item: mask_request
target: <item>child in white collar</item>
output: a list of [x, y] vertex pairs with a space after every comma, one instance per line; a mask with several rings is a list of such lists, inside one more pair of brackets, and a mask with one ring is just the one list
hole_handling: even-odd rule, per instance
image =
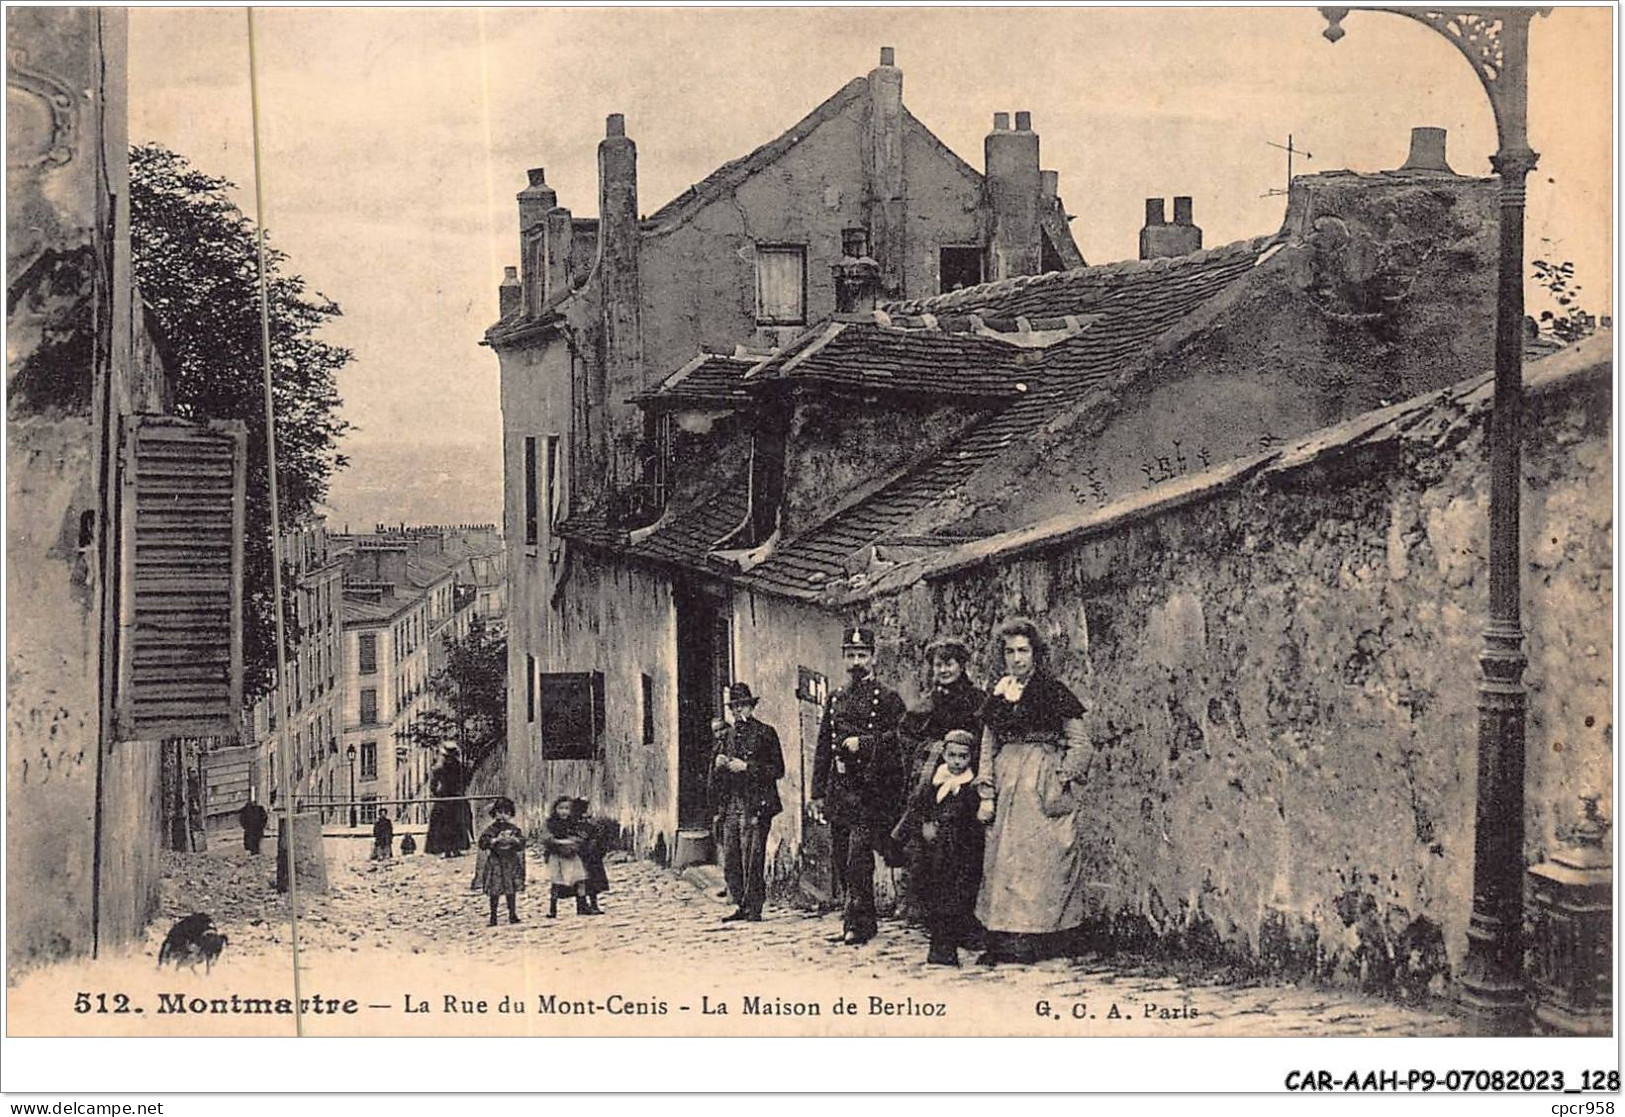
[[958, 950], [976, 933], [973, 911], [981, 877], [985, 825], [976, 819], [980, 803], [971, 762], [976, 742], [971, 732], [955, 729], [945, 735], [941, 749], [942, 761], [928, 780], [919, 782], [912, 795], [906, 812], [891, 837], [900, 844], [918, 833], [920, 850], [916, 871], [930, 938], [929, 964], [958, 966]]

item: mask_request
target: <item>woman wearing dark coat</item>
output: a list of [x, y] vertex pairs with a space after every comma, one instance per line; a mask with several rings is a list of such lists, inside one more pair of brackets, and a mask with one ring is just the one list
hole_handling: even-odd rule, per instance
[[465, 795], [468, 776], [456, 745], [447, 744], [441, 761], [431, 773], [431, 795], [437, 800], [431, 807], [424, 849], [425, 854], [439, 854], [448, 857], [461, 855], [469, 849], [472, 841], [472, 812], [467, 800], [444, 801]]
[[982, 734], [980, 710], [988, 695], [968, 678], [969, 650], [962, 642], [952, 639], [934, 641], [925, 651], [930, 673], [930, 687], [919, 703], [902, 716], [899, 731], [909, 767], [905, 774], [910, 791], [917, 782], [931, 779], [941, 759], [942, 743], [951, 730], [961, 730], [972, 734], [976, 742], [972, 757], [972, 768], [976, 766]]

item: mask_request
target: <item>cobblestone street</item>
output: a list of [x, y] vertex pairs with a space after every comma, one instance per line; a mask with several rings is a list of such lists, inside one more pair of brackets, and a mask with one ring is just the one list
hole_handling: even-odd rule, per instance
[[[1295, 1035], [1450, 1035], [1460, 1028], [1456, 1017], [1336, 990], [1271, 983], [1229, 984], [1172, 973], [1165, 966], [1123, 956], [1050, 961], [1030, 966], [977, 967], [968, 951], [961, 970], [925, 966], [924, 931], [887, 919], [876, 941], [856, 949], [828, 941], [840, 932], [840, 917], [770, 904], [763, 923], [720, 923], [730, 907], [716, 892], [645, 861], [610, 863], [612, 887], [600, 917], [582, 917], [566, 902], [557, 919], [547, 919], [545, 869], [532, 857], [529, 892], [520, 895], [521, 924], [487, 927], [486, 899], [468, 889], [474, 858], [407, 857], [380, 864], [364, 860], [367, 842], [329, 838], [328, 894], [308, 897], [301, 927], [303, 995], [357, 987], [374, 994], [372, 1031], [401, 1032], [409, 1022], [424, 1034], [466, 1029], [466, 1021], [446, 1021], [442, 1001], [455, 994], [491, 998], [513, 988], [583, 998], [590, 1021], [568, 1015], [484, 1020], [484, 1031], [606, 1033], [601, 1004], [608, 994], [669, 1003], [662, 1020], [614, 1020], [612, 1034], [676, 1033], [723, 1030], [774, 1035], [793, 1030], [838, 1034]], [[161, 979], [201, 996], [219, 996], [246, 984], [288, 980], [286, 902], [271, 888], [272, 859], [217, 845], [208, 855], [170, 855], [160, 914], [149, 930], [143, 956], [94, 964], [104, 988], [109, 967], [151, 979], [158, 946], [173, 919], [194, 911], [211, 912], [230, 944], [212, 975], [186, 973]], [[745, 993], [792, 1000], [805, 990], [862, 1004], [862, 1025], [841, 1030], [826, 1012], [818, 1022], [740, 1016]], [[253, 1019], [165, 1020], [196, 1031], [241, 1029]], [[873, 1020], [867, 1000], [874, 995], [899, 1004], [895, 1020]], [[414, 987], [435, 1004], [419, 1019], [402, 1011]], [[948, 1020], [918, 1019], [918, 1004], [947, 1004]], [[700, 995], [731, 1006], [731, 1017], [705, 1013]]]

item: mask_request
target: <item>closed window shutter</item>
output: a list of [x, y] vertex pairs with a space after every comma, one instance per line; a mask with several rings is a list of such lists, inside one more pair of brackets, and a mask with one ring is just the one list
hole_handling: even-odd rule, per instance
[[149, 740], [180, 736], [234, 736], [242, 697], [242, 605], [246, 428], [238, 421], [200, 424], [166, 416], [134, 416], [127, 422], [122, 483], [123, 570], [122, 649], [120, 658], [119, 735], [124, 740]]
[[799, 247], [782, 248], [758, 248], [756, 253], [758, 298], [758, 321], [769, 324], [801, 324], [805, 319], [804, 296], [805, 250]]

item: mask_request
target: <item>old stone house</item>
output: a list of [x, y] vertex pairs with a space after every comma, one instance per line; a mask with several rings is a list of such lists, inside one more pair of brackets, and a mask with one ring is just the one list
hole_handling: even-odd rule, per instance
[[[635, 401], [680, 370], [740, 351], [770, 352], [836, 311], [840, 273], [872, 282], [876, 294], [915, 299], [997, 278], [1082, 265], [1052, 173], [1043, 170], [1029, 112], [996, 114], [980, 173], [943, 145], [902, 103], [902, 76], [888, 47], [874, 71], [849, 83], [777, 139], [722, 167], [654, 213], [640, 218], [634, 146], [619, 115], [611, 116], [599, 151], [600, 193], [597, 219], [583, 221], [561, 206], [539, 169], [519, 197], [521, 263], [501, 286], [502, 318], [485, 337], [501, 363], [510, 618], [510, 739], [517, 768], [595, 749], [585, 740], [549, 739], [542, 726], [595, 725], [595, 675], [565, 641], [554, 614], [560, 589], [575, 577], [564, 521], [611, 533], [641, 530], [669, 519], [687, 476], [674, 468], [673, 449], [705, 455], [717, 444], [736, 451], [745, 424], [726, 407], [665, 422]], [[665, 734], [675, 724], [677, 689], [667, 672], [656, 672], [632, 697]], [[670, 802], [676, 785], [638, 792]], [[540, 717], [563, 702], [571, 715]], [[692, 439], [695, 423], [710, 434]]]
[[[1028, 275], [919, 295], [886, 291], [883, 271], [837, 264], [837, 309], [791, 338], [749, 337], [739, 348], [692, 354], [654, 382], [620, 388], [642, 412], [642, 473], [659, 498], [627, 515], [546, 436], [525, 433], [546, 413], [503, 355], [510, 527], [535, 523], [536, 547], [509, 556], [515, 607], [511, 781], [535, 813], [552, 794], [585, 794], [645, 852], [671, 848], [679, 829], [706, 825], [707, 724], [729, 679], [749, 681], [787, 746], [786, 808], [769, 837], [776, 879], [818, 894], [827, 886], [827, 835], [804, 815], [820, 708], [838, 673], [840, 632], [867, 619], [881, 632], [881, 677], [916, 694], [924, 644], [950, 633], [980, 643], [1003, 612], [1039, 613], [1070, 682], [1087, 692], [1106, 653], [1125, 666], [1111, 712], [1092, 728], [1103, 753], [1131, 738], [1139, 810], [1154, 822], [1170, 801], [1236, 820], [1240, 805], [1147, 783], [1146, 772], [1177, 780], [1160, 757], [1191, 756], [1208, 723], [1270, 728], [1305, 680], [1301, 646], [1279, 652], [1299, 673], [1270, 682], [1256, 710], [1257, 664], [1178, 661], [1161, 684], [1146, 658], [1119, 643], [1180, 638], [1209, 655], [1255, 647], [1269, 627], [1257, 616], [1216, 632], [1181, 597], [1152, 633], [1136, 613], [1135, 581], [1214, 563], [1236, 541], [1181, 510], [1192, 492], [1219, 493], [1268, 462], [1313, 457], [1324, 499], [1365, 499], [1354, 475], [1341, 495], [1336, 464], [1362, 433], [1316, 436], [1346, 421], [1381, 423], [1405, 400], [1435, 424], [1442, 393], [1491, 366], [1496, 230], [1493, 182], [1450, 172], [1437, 131], [1419, 129], [1403, 169], [1372, 174], [1338, 171], [1294, 180], [1284, 225], [1273, 234], [1204, 250], [1191, 198], [1175, 198], [1173, 223], [1151, 198], [1138, 261]], [[1263, 882], [1288, 896], [1276, 904], [1250, 869], [1213, 913], [1186, 884], [1213, 856], [1186, 845], [1177, 870], [1102, 832], [1100, 911], [1162, 934], [1190, 932], [1244, 953], [1282, 933], [1302, 951], [1360, 966], [1407, 943], [1441, 964], [1460, 955], [1466, 912], [1439, 899], [1425, 867], [1401, 888], [1358, 883], [1347, 864], [1313, 879], [1289, 871]], [[1157, 557], [1059, 532], [1052, 547], [1083, 566], [1064, 588], [1029, 571], [1029, 537], [1050, 525], [1097, 517], [1132, 535], [1142, 516], [1155, 521]], [[1365, 850], [1330, 821], [1352, 808], [1376, 811], [1371, 785], [1346, 801], [1316, 785], [1316, 840], [1366, 865], [1390, 864], [1400, 850]], [[1373, 636], [1341, 631], [1325, 637], [1353, 663], [1417, 625], [1410, 586], [1383, 599], [1395, 616]], [[1335, 943], [1343, 907], [1368, 924], [1373, 904], [1388, 928], [1363, 955]], [[1252, 536], [1304, 537], [1293, 500], [1266, 501]], [[1329, 714], [1292, 738], [1308, 750], [1338, 748], [1337, 696], [1324, 694]], [[1421, 475], [1471, 475], [1453, 434]], [[1263, 565], [1238, 594], [1260, 602], [1280, 596]], [[574, 393], [571, 430], [592, 429], [592, 396]], [[1378, 453], [1427, 456], [1418, 442], [1390, 437]], [[967, 593], [947, 593], [939, 569], [966, 569]], [[1380, 737], [1362, 721], [1359, 748], [1381, 751]], [[1248, 743], [1237, 749], [1278, 757], [1278, 741]], [[1470, 695], [1470, 661], [1458, 683]], [[1472, 498], [1438, 491], [1443, 504]]]
[[[65, 956], [93, 953], [135, 940], [155, 908], [166, 820], [185, 830], [201, 827], [201, 791], [180, 775], [197, 767], [172, 763], [182, 740], [234, 733], [242, 695], [241, 626], [245, 430], [240, 423], [191, 422], [175, 418], [161, 335], [146, 313], [131, 279], [125, 71], [126, 16], [115, 8], [8, 9], [7, 128], [7, 604], [6, 853], [8, 973]], [[165, 816], [175, 783], [185, 811]]]

